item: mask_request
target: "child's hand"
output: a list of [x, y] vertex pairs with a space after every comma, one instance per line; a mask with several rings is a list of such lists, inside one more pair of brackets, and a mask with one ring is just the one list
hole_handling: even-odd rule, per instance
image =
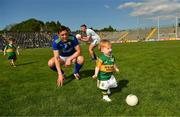
[[93, 75], [92, 77], [93, 79], [97, 79], [97, 75]]
[[116, 70], [114, 71], [119, 72], [119, 69], [117, 68], [114, 69]]

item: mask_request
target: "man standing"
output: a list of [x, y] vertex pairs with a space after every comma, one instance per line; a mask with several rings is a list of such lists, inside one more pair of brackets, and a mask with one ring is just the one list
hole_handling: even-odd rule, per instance
[[94, 48], [99, 44], [100, 40], [100, 38], [98, 34], [96, 33], [94, 33], [96, 32], [91, 29], [87, 28], [88, 27], [84, 24], [80, 26], [82, 27], [81, 28], [82, 32], [86, 33], [87, 37], [82, 37], [79, 39], [86, 42], [90, 42], [89, 49], [89, 53], [92, 59], [92, 60], [96, 60], [97, 59], [96, 55], [94, 51]]

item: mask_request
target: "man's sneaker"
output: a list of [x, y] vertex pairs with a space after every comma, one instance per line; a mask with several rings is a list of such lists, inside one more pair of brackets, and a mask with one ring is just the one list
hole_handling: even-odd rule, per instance
[[105, 95], [104, 97], [103, 95], [103, 100], [109, 102], [111, 102], [111, 99], [107, 96], [109, 95]]
[[91, 61], [96, 61], [98, 59], [92, 58], [91, 57]]
[[109, 88], [107, 91], [108, 96], [110, 93], [111, 95], [111, 92]]
[[74, 76], [77, 80], [80, 80], [80, 75], [77, 73], [75, 73]]

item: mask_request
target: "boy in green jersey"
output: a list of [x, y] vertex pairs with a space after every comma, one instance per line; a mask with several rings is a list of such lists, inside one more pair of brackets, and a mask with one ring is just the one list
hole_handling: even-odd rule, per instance
[[99, 46], [100, 51], [103, 53], [97, 60], [97, 64], [95, 70], [95, 74], [93, 76], [94, 79], [98, 78], [97, 83], [97, 87], [101, 89], [103, 94], [103, 100], [108, 101], [106, 102], [110, 102], [111, 100], [108, 95], [111, 93], [110, 90], [110, 88], [116, 88], [117, 86], [117, 82], [114, 76], [113, 77], [113, 72], [119, 72], [119, 70], [115, 64], [115, 60], [113, 55], [112, 54], [112, 46], [110, 42], [111, 41], [105, 40], [101, 40]]
[[8, 45], [5, 46], [4, 51], [4, 55], [8, 54], [7, 55], [8, 59], [11, 66], [16, 67], [15, 63], [13, 62], [15, 62], [17, 58], [16, 55], [16, 51], [19, 56], [19, 53], [18, 48], [16, 48], [15, 44], [14, 46], [15, 42], [15, 39], [11, 38], [9, 38], [8, 41]]

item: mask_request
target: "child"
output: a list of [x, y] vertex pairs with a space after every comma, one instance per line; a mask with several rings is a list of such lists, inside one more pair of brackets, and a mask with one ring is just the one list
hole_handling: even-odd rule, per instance
[[101, 40], [99, 46], [100, 51], [103, 53], [97, 60], [97, 64], [95, 70], [95, 74], [93, 76], [94, 80], [96, 78], [98, 78], [97, 83], [97, 87], [101, 89], [103, 94], [103, 100], [108, 101], [106, 102], [110, 102], [111, 100], [108, 96], [111, 92], [110, 93], [110, 88], [116, 88], [117, 86], [117, 82], [114, 76], [113, 77], [113, 73], [114, 71], [119, 72], [119, 70], [115, 64], [114, 65], [115, 60], [111, 53], [112, 51], [112, 47], [110, 41], [106, 40]]
[[11, 38], [9, 39], [8, 40], [8, 45], [5, 46], [4, 50], [4, 54], [5, 56], [7, 52], [8, 59], [11, 66], [16, 67], [15, 63], [13, 62], [15, 62], [17, 58], [16, 57], [16, 51], [19, 56], [19, 53], [18, 48], [16, 48], [14, 44], [15, 44], [15, 39]]

